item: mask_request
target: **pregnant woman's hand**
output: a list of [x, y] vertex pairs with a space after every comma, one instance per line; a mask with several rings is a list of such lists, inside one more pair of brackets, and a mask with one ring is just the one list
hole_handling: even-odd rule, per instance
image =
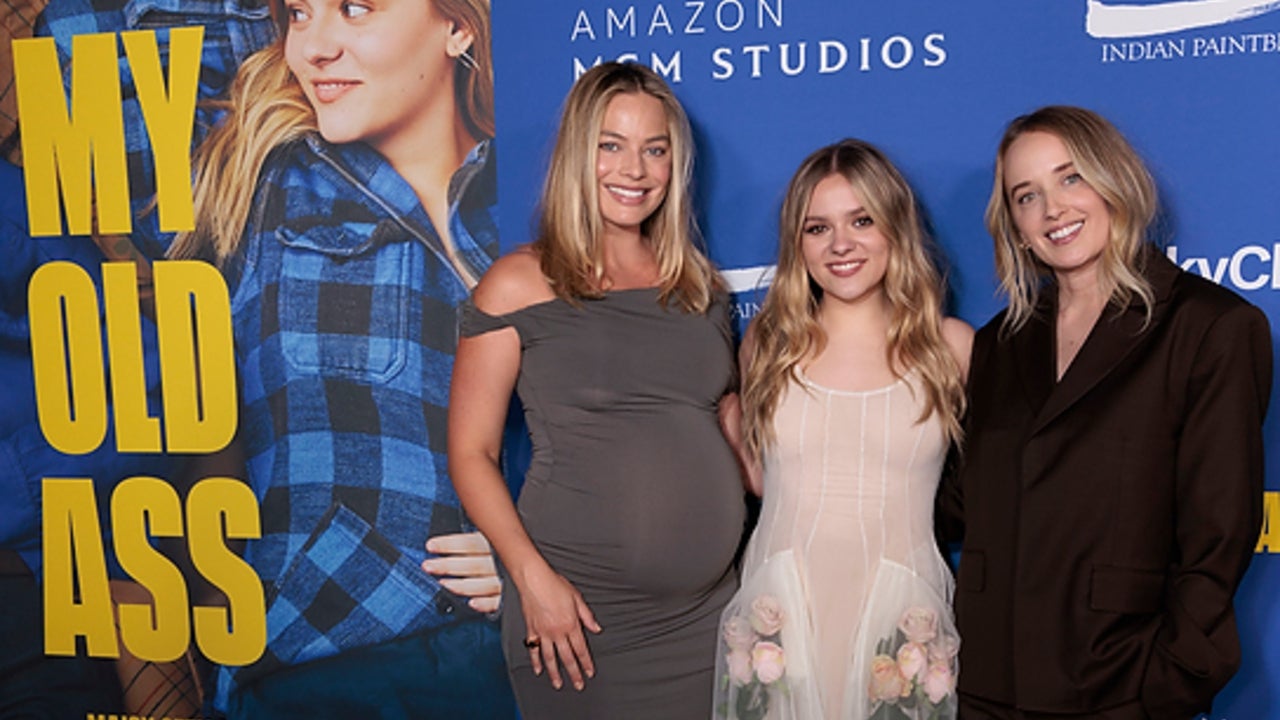
[[477, 612], [490, 613], [499, 610], [501, 595], [501, 582], [498, 577], [489, 542], [481, 532], [434, 536], [425, 543], [427, 551], [438, 556], [422, 561], [423, 570], [439, 578], [440, 584], [453, 593], [469, 598], [468, 605]]
[[563, 665], [564, 670], [575, 689], [583, 690], [586, 678], [594, 677], [595, 669], [583, 632], [584, 627], [594, 633], [603, 631], [580, 593], [569, 581], [544, 564], [528, 573], [521, 586], [521, 599], [526, 625], [526, 646], [529, 650], [534, 673], [539, 675], [546, 669], [554, 688], [560, 689], [563, 684], [559, 665]]

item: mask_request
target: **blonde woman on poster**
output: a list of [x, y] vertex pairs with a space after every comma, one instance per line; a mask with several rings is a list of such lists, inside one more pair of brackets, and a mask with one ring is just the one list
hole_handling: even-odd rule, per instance
[[742, 588], [723, 613], [717, 658], [716, 717], [739, 720], [782, 719], [955, 718], [958, 638], [950, 613], [951, 577], [934, 541], [933, 500], [949, 445], [959, 439], [971, 327], [942, 313], [943, 290], [909, 185], [879, 150], [859, 140], [845, 140], [812, 153], [794, 174], [782, 207], [778, 270], [759, 315], [751, 322], [741, 350], [743, 451], [752, 492], [763, 495], [762, 515], [744, 557]]
[[[498, 260], [464, 309], [449, 421], [449, 457], [455, 483], [469, 513], [491, 539], [511, 581], [504, 584], [503, 641], [521, 712], [525, 720], [704, 720], [709, 715], [717, 616], [737, 586], [732, 564], [746, 514], [735, 458], [720, 429], [717, 406], [734, 385], [733, 353], [726, 298], [716, 274], [695, 244], [689, 190], [693, 151], [688, 120], [671, 90], [656, 73], [640, 65], [604, 63], [581, 76], [566, 101], [543, 198], [538, 240]], [[533, 443], [532, 462], [516, 508], [502, 480], [498, 462], [503, 423], [513, 387], [523, 401]]]
[[456, 338], [456, 310], [498, 251], [488, 4], [483, 0], [290, 0], [274, 5], [283, 38], [241, 65], [224, 120], [197, 153], [197, 230], [175, 241], [173, 256], [210, 258], [224, 268], [232, 295], [233, 324], [242, 388], [241, 438], [250, 481], [261, 501], [262, 537], [247, 544], [246, 557], [262, 578], [268, 602], [266, 654], [252, 666], [222, 670], [217, 699], [231, 717], [509, 718], [515, 714], [493, 618], [499, 587], [486, 541], [470, 528], [449, 480], [445, 451], [445, 419]]

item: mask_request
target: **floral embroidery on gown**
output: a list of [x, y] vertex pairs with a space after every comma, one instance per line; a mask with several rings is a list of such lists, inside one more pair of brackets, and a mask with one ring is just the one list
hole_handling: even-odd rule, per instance
[[918, 424], [923, 393], [911, 374], [887, 387], [862, 393], [825, 389], [801, 375], [786, 386], [774, 418], [775, 442], [765, 451], [763, 510], [743, 561], [742, 586], [721, 616], [715, 707], [716, 717], [737, 720], [807, 720], [817, 718], [849, 720], [943, 720], [955, 718], [958, 639], [951, 613], [952, 578], [934, 542], [932, 514], [936, 489], [948, 446], [940, 423], [933, 416]]

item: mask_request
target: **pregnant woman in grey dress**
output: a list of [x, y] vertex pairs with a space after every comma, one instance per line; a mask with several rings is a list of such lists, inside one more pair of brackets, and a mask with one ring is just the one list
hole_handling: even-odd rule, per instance
[[[726, 302], [715, 273], [694, 245], [688, 190], [692, 150], [687, 118], [669, 89], [656, 74], [641, 66], [606, 63], [584, 74], [568, 96], [544, 194], [538, 239], [494, 263], [464, 310], [449, 414], [449, 458], [454, 483], [468, 515], [490, 539], [506, 570], [503, 639], [511, 677], [524, 718], [703, 719], [710, 716], [718, 615], [737, 585], [731, 562], [743, 528], [743, 489], [732, 452], [720, 431], [717, 408], [733, 388], [733, 357]], [[513, 387], [523, 402], [535, 450], [517, 510], [497, 467], [503, 421]]]

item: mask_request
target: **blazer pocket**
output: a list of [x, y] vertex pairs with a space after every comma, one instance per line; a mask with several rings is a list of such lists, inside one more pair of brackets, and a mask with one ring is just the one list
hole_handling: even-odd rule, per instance
[[1161, 611], [1165, 589], [1165, 575], [1162, 571], [1099, 565], [1094, 565], [1090, 582], [1090, 609], [1098, 611], [1131, 614], [1151, 614]]
[[985, 588], [985, 552], [975, 550], [962, 550], [959, 564], [957, 585], [962, 592], [981, 593]]

